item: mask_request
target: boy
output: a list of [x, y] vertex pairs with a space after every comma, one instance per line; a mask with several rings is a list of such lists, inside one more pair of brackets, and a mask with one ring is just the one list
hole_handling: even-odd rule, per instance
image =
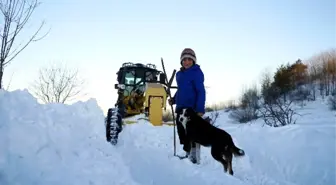
[[205, 104], [206, 96], [204, 84], [204, 75], [197, 62], [196, 56], [194, 51], [189, 48], [185, 48], [182, 52], [180, 58], [180, 62], [182, 66], [176, 75], [177, 85], [178, 89], [173, 98], [168, 100], [170, 105], [176, 104], [176, 109], [175, 111], [177, 114], [176, 118], [177, 130], [179, 136], [180, 144], [184, 145], [183, 149], [186, 153], [186, 154], [193, 163], [200, 163], [200, 145], [196, 143], [188, 141], [185, 136], [185, 131], [182, 125], [179, 121], [179, 118], [183, 108], [193, 108], [197, 112], [199, 116], [203, 116], [205, 112]]

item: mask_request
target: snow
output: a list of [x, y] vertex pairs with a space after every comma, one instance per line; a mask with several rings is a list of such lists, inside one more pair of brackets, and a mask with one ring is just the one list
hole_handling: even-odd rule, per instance
[[[104, 114], [94, 99], [69, 105], [57, 104], [39, 104], [36, 99], [25, 90], [17, 90], [12, 92], [0, 91], [0, 185], [7, 185], [77, 185], [149, 185], [153, 184], [166, 185], [221, 185], [225, 184], [238, 185], [335, 185], [335, 112], [328, 110], [328, 106], [321, 100], [310, 102], [300, 110], [301, 117], [297, 120], [297, 124], [278, 128], [273, 128], [263, 125], [261, 120], [257, 120], [251, 124], [238, 124], [228, 119], [228, 113], [222, 111], [216, 123], [222, 128], [229, 132], [238, 146], [245, 150], [247, 155], [242, 158], [233, 158], [234, 177], [224, 173], [221, 165], [212, 159], [209, 148], [201, 147], [201, 165], [196, 165], [186, 160], [181, 160], [173, 156], [173, 126], [154, 127], [144, 120], [140, 120], [137, 124], [127, 125], [122, 132], [117, 146], [113, 146], [106, 142], [104, 128]], [[177, 152], [183, 154], [177, 135]]]

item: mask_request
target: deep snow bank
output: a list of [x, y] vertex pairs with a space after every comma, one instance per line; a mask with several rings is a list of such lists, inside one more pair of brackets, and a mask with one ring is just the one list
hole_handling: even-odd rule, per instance
[[[118, 146], [112, 146], [105, 141], [104, 120], [103, 112], [99, 108], [93, 99], [86, 102], [79, 102], [72, 105], [53, 104], [41, 105], [26, 91], [18, 91], [11, 92], [0, 91], [0, 184], [49, 185], [57, 184], [72, 185], [78, 184], [103, 185], [148, 185], [152, 184], [169, 185], [184, 185], [188, 184], [197, 185], [220, 185], [224, 184], [243, 185], [335, 185], [335, 116], [333, 112], [329, 111], [326, 105], [318, 101], [310, 103], [298, 112], [304, 116], [300, 117], [296, 124], [280, 128], [263, 127], [260, 119], [251, 125], [233, 124], [227, 113], [221, 112], [216, 124], [228, 131], [233, 137], [237, 145], [246, 151], [246, 157], [239, 159], [233, 158], [233, 169], [235, 173], [233, 177], [223, 173], [222, 166], [211, 157], [209, 148], [201, 147], [201, 165], [193, 165], [187, 160], [180, 160], [172, 156], [173, 150], [173, 127], [169, 126], [155, 127], [143, 120], [136, 124], [126, 126], [120, 136]], [[177, 150], [180, 154], [182, 150], [177, 138]]]
[[279, 184], [314, 185], [333, 185], [336, 183], [335, 178], [335, 168], [336, 162], [335, 158], [336, 138], [336, 121], [335, 112], [330, 111], [325, 100], [319, 100], [312, 102], [308, 102], [307, 105], [301, 108], [297, 107], [297, 110], [300, 115], [297, 120], [297, 124], [276, 128], [263, 126], [263, 120], [257, 120], [249, 124], [231, 124], [232, 120], [228, 119], [228, 113], [221, 114], [217, 123], [222, 128], [226, 130], [238, 141], [240, 146], [245, 149], [250, 161], [252, 171], [248, 171], [245, 167], [237, 171], [237, 177], [246, 179], [257, 184]]
[[[72, 105], [53, 104], [41, 105], [26, 91], [17, 90], [13, 92], [0, 91], [0, 185], [22, 184], [27, 185], [33, 184], [38, 185], [86, 185], [148, 185], [152, 184], [169, 185], [173, 184], [180, 185], [190, 184], [197, 185], [209, 184], [220, 185], [224, 182], [234, 185], [250, 185], [236, 178], [223, 174], [223, 170], [219, 169], [214, 174], [201, 170], [192, 172], [193, 165], [188, 165], [188, 161], [183, 161], [168, 156], [170, 152], [159, 146], [167, 146], [168, 142], [159, 139], [171, 132], [171, 127], [154, 127], [147, 123], [145, 125], [139, 124], [134, 127], [125, 127], [118, 146], [112, 146], [105, 141], [104, 122], [104, 115], [93, 99], [86, 102], [79, 102]], [[153, 134], [161, 129], [161, 135]]]
[[12, 92], [0, 91], [0, 185], [20, 184], [49, 185], [100, 184], [136, 184], [128, 174], [128, 167], [123, 164], [120, 155], [109, 145], [105, 142], [103, 126], [104, 117], [96, 102], [92, 99], [86, 102], [79, 102], [72, 105], [53, 104], [41, 105], [26, 91], [17, 90]]

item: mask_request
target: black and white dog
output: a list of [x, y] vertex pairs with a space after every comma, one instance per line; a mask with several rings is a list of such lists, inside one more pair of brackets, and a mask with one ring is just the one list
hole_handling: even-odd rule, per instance
[[184, 109], [179, 119], [183, 126], [186, 132], [186, 137], [191, 141], [198, 143], [203, 146], [207, 147], [211, 147], [211, 154], [214, 159], [220, 162], [223, 166], [225, 172], [229, 172], [229, 174], [233, 175], [232, 164], [232, 159], [233, 155], [236, 157], [245, 155], [245, 151], [235, 146], [235, 145], [230, 134], [225, 131], [214, 126], [205, 120], [201, 117], [191, 108], [186, 108], [188, 109]]

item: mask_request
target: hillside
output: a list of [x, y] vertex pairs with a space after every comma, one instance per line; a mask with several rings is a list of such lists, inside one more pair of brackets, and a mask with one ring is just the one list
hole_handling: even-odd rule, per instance
[[[246, 157], [233, 160], [233, 169], [235, 173], [233, 177], [223, 173], [222, 166], [213, 160], [208, 148], [202, 148], [201, 165], [194, 165], [186, 160], [180, 160], [172, 156], [173, 152], [173, 134], [171, 126], [153, 127], [142, 119], [138, 124], [128, 125], [120, 135], [120, 143], [116, 146], [112, 146], [105, 141], [104, 123], [104, 115], [94, 99], [84, 102], [79, 102], [72, 105], [52, 104], [43, 105], [38, 103], [36, 99], [26, 91], [17, 90], [12, 92], [0, 91], [0, 185], [31, 185], [60, 185], [148, 185], [152, 184], [169, 185], [184, 185], [188, 184], [197, 185], [220, 185], [224, 184], [241, 185], [335, 185], [335, 113], [330, 111], [325, 103], [321, 100], [308, 103], [300, 112], [303, 116], [298, 119], [297, 124], [278, 128], [271, 128], [263, 125], [261, 120], [257, 120], [252, 124], [237, 124], [228, 118], [228, 113], [221, 112], [216, 124], [228, 131], [233, 137], [238, 146], [244, 149], [248, 153]], [[182, 151], [178, 144], [178, 153]]]

